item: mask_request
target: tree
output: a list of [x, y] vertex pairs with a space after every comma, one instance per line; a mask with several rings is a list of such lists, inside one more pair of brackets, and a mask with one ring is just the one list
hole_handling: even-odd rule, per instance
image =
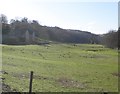
[[1, 14], [0, 17], [0, 21], [2, 24], [2, 34], [8, 34], [10, 31], [10, 27], [8, 23], [7, 16], [6, 16], [3, 14]]
[[2, 34], [8, 34], [10, 32], [10, 28], [9, 24], [4, 24], [3, 22], [2, 27]]
[[118, 29], [118, 49], [120, 49], [120, 42], [119, 44], [120, 40], [120, 26]]
[[28, 23], [28, 18], [24, 17], [25, 18], [22, 18], [21, 22]]
[[13, 20], [12, 18], [10, 21], [10, 24], [14, 24], [15, 22], [14, 18]]
[[113, 48], [118, 48], [118, 32], [115, 30], [110, 30], [108, 33], [103, 36], [103, 38], [102, 42], [106, 47]]
[[32, 20], [32, 23], [34, 24], [38, 24], [40, 23], [36, 20]]
[[30, 36], [28, 31], [26, 31], [25, 35], [26, 43], [29, 43], [29, 36]]
[[7, 16], [6, 16], [3, 14], [1, 14], [0, 17], [0, 22], [6, 24], [8, 23]]

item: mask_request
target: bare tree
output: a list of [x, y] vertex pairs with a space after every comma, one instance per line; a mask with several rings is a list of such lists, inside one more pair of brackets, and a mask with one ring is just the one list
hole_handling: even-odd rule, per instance
[[1, 14], [0, 17], [0, 22], [6, 24], [8, 23], [7, 16], [6, 16], [3, 14]]
[[26, 43], [29, 43], [29, 33], [27, 29], [25, 36], [26, 40]]

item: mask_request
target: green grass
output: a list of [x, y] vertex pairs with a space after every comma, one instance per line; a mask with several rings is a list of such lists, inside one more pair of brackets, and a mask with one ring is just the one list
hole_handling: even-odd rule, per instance
[[118, 77], [112, 74], [117, 73], [118, 73], [118, 55], [117, 50], [112, 50], [104, 47], [100, 45], [80, 44], [72, 45], [74, 44], [51, 44], [46, 46], [42, 45], [35, 45], [17, 46], [3, 45], [2, 48], [2, 59], [3, 57], [2, 65], [2, 69], [8, 73], [9, 74], [3, 74], [4, 79], [5, 77], [4, 83], [10, 86], [12, 90], [14, 90], [22, 92], [22, 91], [27, 92], [29, 87], [29, 73], [30, 71], [34, 71], [33, 87], [33, 92], [85, 92], [100, 92], [104, 91], [109, 92], [117, 92], [118, 90]]

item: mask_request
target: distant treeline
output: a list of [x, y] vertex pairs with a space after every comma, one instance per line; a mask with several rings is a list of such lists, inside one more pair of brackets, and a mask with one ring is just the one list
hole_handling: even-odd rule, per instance
[[[9, 23], [8, 24], [7, 16], [6, 16], [3, 14], [0, 15], [0, 20], [2, 24], [2, 43], [5, 44], [32, 44], [49, 43], [51, 41], [66, 43], [79, 43], [96, 44], [103, 44], [107, 46], [108, 47], [114, 48], [117, 47], [117, 43], [118, 43], [116, 38], [118, 38], [119, 37], [114, 37], [118, 35], [118, 32], [115, 32], [113, 31], [103, 35], [98, 35], [90, 33], [90, 32], [78, 30], [64, 29], [60, 28], [56, 26], [57, 27], [52, 27], [44, 26], [40, 25], [38, 21], [36, 20], [27, 20], [29, 19], [25, 17], [20, 19], [11, 19]], [[115, 40], [111, 45], [109, 42], [112, 41]], [[113, 44], [114, 42], [114, 46], [112, 46]], [[34, 35], [34, 40], [33, 38]], [[114, 36], [113, 38], [111, 37]], [[29, 39], [29, 43], [28, 41]]]
[[11, 19], [10, 23], [8, 24], [7, 18], [6, 16], [2, 14], [1, 17], [2, 26], [3, 42], [5, 44], [12, 44], [10, 43], [15, 44], [23, 43], [27, 42], [25, 40], [25, 34], [27, 30], [29, 33], [29, 35], [33, 33], [34, 31], [35, 35], [35, 39], [34, 42], [31, 43], [37, 43], [44, 40], [60, 42], [69, 43], [97, 43], [97, 45], [100, 41], [98, 40], [100, 40], [100, 36], [98, 35], [93, 34], [89, 32], [77, 30], [72, 30], [64, 29], [57, 27], [53, 27], [43, 26], [38, 23], [39, 22], [35, 20], [29, 21], [27, 17], [26, 19], [25, 17], [20, 20], [16, 19]]

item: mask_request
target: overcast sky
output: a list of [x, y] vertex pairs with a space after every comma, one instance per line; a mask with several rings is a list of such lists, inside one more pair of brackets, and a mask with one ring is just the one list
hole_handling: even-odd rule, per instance
[[57, 26], [66, 29], [75, 29], [87, 31], [97, 34], [101, 34], [106, 33], [110, 30], [113, 29], [117, 30], [118, 26], [118, 4], [117, 0], [112, 0], [115, 2], [108, 2], [108, 0], [105, 1], [107, 2], [95, 2], [95, 0], [91, 1], [93, 2], [88, 2], [85, 0], [86, 2], [83, 2], [83, 0], [80, 3], [80, 0], [66, 0], [68, 1], [62, 0], [53, 0], [51, 1], [45, 0], [6, 0], [0, 0], [0, 14], [5, 14], [8, 18], [9, 20], [12, 19], [23, 17], [26, 17], [31, 20], [38, 20], [41, 25], [53, 26]]

